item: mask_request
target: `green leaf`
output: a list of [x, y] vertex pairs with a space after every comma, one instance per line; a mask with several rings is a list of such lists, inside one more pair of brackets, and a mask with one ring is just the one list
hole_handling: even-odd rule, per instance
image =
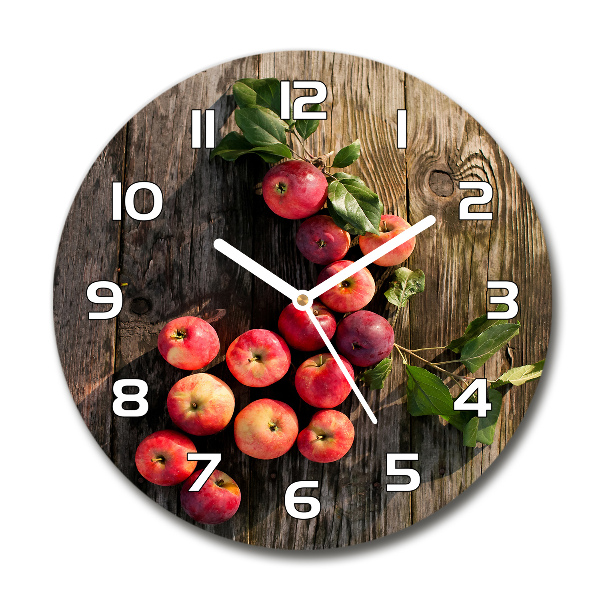
[[255, 153], [262, 157], [266, 162], [275, 162], [284, 158], [292, 158], [290, 149], [285, 144], [276, 144], [265, 146], [255, 146], [249, 142], [246, 138], [237, 132], [231, 132], [222, 139], [216, 148], [212, 150], [210, 157], [219, 156], [228, 161], [234, 161], [239, 157], [251, 153]]
[[475, 417], [478, 421], [478, 428], [476, 437], [476, 441], [489, 445], [493, 444], [494, 435], [497, 422], [502, 404], [502, 394], [497, 390], [489, 388], [487, 390], [487, 399], [492, 405], [492, 409], [488, 411], [486, 417], [479, 418]]
[[462, 431], [463, 433], [463, 446], [473, 447], [476, 445], [479, 417], [473, 417], [467, 421], [463, 427]]
[[399, 307], [405, 307], [410, 297], [416, 294], [424, 291], [425, 285], [425, 276], [422, 270], [417, 270], [413, 271], [405, 267], [401, 267], [395, 271], [394, 278], [388, 289], [384, 294], [387, 299], [390, 303]]
[[367, 231], [378, 235], [383, 206], [376, 193], [372, 191], [357, 177], [339, 172], [329, 179], [328, 196], [328, 210], [334, 221], [341, 227], [349, 226], [357, 233], [362, 235]]
[[469, 372], [473, 373], [482, 366], [485, 362], [519, 332], [520, 326], [518, 322], [516, 324], [500, 323], [495, 323], [480, 334], [476, 338], [471, 340], [464, 345], [461, 351], [460, 359]]
[[[468, 325], [463, 336], [450, 342], [447, 347], [449, 349], [456, 353], [460, 353], [465, 344], [478, 336], [484, 331], [495, 324], [502, 323], [508, 323], [508, 320], [488, 319], [486, 314], [475, 319]], [[499, 304], [496, 308], [497, 312], [505, 311], [508, 307], [504, 304]]]
[[525, 365], [511, 369], [503, 374], [495, 381], [490, 384], [494, 389], [503, 385], [510, 384], [517, 386], [521, 385], [526, 382], [540, 377], [542, 373], [545, 361], [543, 358], [542, 360], [532, 365]]
[[451, 416], [459, 414], [453, 408], [453, 400], [449, 390], [442, 380], [425, 369], [418, 367], [406, 365], [406, 369], [408, 374], [407, 386], [408, 394], [408, 408], [409, 412], [412, 416], [435, 415], [447, 415]]
[[249, 107], [247, 108], [240, 108], [235, 111], [235, 117], [236, 123], [240, 128], [244, 134], [246, 139], [254, 146], [267, 146], [280, 143], [286, 144], [285, 124], [273, 112], [257, 107]]
[[352, 144], [341, 149], [336, 155], [333, 162], [332, 166], [338, 168], [342, 168], [346, 167], [350, 165], [357, 160], [360, 154], [360, 141], [356, 140]]
[[279, 116], [281, 108], [280, 103], [281, 84], [279, 80], [275, 78], [254, 79], [250, 78], [245, 78], [237, 81], [233, 86], [233, 94], [237, 104], [241, 108], [248, 108], [257, 106], [263, 106], [271, 110]]
[[376, 365], [370, 369], [365, 370], [360, 376], [360, 380], [367, 384], [370, 389], [382, 389], [384, 381], [391, 372], [392, 368], [392, 360], [389, 358], [385, 358]]
[[[305, 140], [316, 131], [321, 121], [322, 120], [316, 119], [299, 119], [294, 122], [296, 130], [298, 131], [303, 140]], [[309, 107], [305, 112], [315, 112], [321, 110], [321, 104], [314, 104]]]

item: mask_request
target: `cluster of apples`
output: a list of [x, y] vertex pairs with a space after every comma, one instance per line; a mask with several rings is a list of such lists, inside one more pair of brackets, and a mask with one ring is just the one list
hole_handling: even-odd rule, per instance
[[[288, 404], [271, 398], [260, 398], [241, 410], [234, 420], [234, 440], [240, 451], [254, 458], [267, 460], [282, 456], [296, 443], [301, 454], [311, 461], [327, 463], [339, 460], [350, 450], [354, 439], [354, 427], [346, 415], [334, 409], [350, 395], [350, 385], [331, 354], [319, 353], [305, 360], [296, 370], [294, 382], [299, 396], [310, 405], [319, 409], [304, 430], [299, 432], [297, 415]], [[336, 224], [330, 216], [316, 214], [327, 200], [327, 181], [322, 172], [308, 162], [291, 160], [273, 167], [264, 177], [262, 189], [266, 204], [279, 216], [291, 219], [309, 218], [300, 225], [296, 241], [300, 251], [309, 261], [326, 266], [318, 276], [319, 284], [352, 263], [344, 258], [350, 247], [350, 235]], [[202, 471], [194, 472], [197, 462], [187, 460], [187, 454], [197, 452], [193, 442], [184, 434], [169, 429], [150, 434], [139, 444], [135, 459], [139, 473], [148, 480], [159, 485], [183, 484], [181, 492], [182, 507], [193, 519], [206, 524], [222, 523], [232, 517], [239, 508], [241, 497], [239, 486], [225, 473], [215, 470], [199, 491], [189, 491]], [[310, 308], [329, 339], [334, 340], [346, 370], [354, 378], [353, 366], [366, 367], [374, 365], [391, 352], [394, 341], [393, 329], [384, 317], [363, 309], [375, 295], [375, 282], [369, 270], [364, 268], [322, 295]], [[289, 304], [280, 314], [278, 328], [281, 335], [267, 329], [250, 329], [236, 338], [226, 351], [226, 363], [232, 375], [243, 385], [256, 388], [269, 386], [283, 378], [291, 366], [290, 348], [311, 353], [324, 348], [323, 340], [305, 312]], [[232, 390], [224, 381], [207, 373], [196, 373], [183, 378], [172, 387], [167, 398], [167, 409], [172, 422], [183, 431], [194, 436], [210, 435], [225, 429], [234, 414], [235, 400]], [[183, 370], [198, 370], [208, 365], [219, 354], [220, 344], [216, 330], [200, 317], [179, 317], [165, 325], [158, 337], [158, 351], [172, 365]], [[382, 215], [379, 235], [367, 233], [359, 238], [360, 249], [366, 254], [409, 227], [406, 221], [394, 215]], [[404, 262], [414, 249], [414, 237], [374, 263], [384, 267]], [[337, 324], [335, 313], [348, 314]]]

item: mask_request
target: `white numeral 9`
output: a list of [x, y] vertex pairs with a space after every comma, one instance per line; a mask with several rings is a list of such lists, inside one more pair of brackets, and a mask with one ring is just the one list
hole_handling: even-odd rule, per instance
[[397, 461], [409, 461], [418, 460], [418, 454], [414, 453], [415, 454], [387, 453], [387, 476], [397, 476], [401, 475], [410, 477], [410, 481], [406, 483], [390, 484], [386, 484], [386, 490], [395, 492], [399, 491], [408, 492], [412, 491], [418, 488], [420, 484], [420, 475], [415, 469], [409, 468], [397, 468], [396, 465]]
[[[92, 302], [98, 304], [110, 304], [113, 306], [110, 310], [102, 312], [89, 312], [87, 317], [91, 320], [98, 319], [109, 319], [118, 315], [122, 307], [123, 300], [121, 291], [118, 285], [113, 282], [107, 281], [97, 281], [89, 285], [87, 289], [87, 298]], [[100, 289], [107, 289], [112, 292], [112, 296], [98, 296], [96, 292]]]
[[[307, 119], [314, 120], [327, 120], [327, 113], [324, 111], [303, 111], [303, 106], [318, 104], [324, 102], [327, 97], [327, 89], [324, 83], [319, 81], [293, 81], [293, 89], [315, 89], [318, 94], [311, 96], [302, 96], [295, 99], [293, 105], [293, 120], [303, 120]], [[281, 119], [286, 120], [290, 120], [290, 104], [291, 100], [290, 89], [290, 81], [281, 81]]]
[[[113, 402], [113, 411], [117, 416], [130, 417], [135, 417], [144, 416], [148, 411], [148, 402], [145, 397], [148, 392], [148, 386], [145, 381], [138, 379], [122, 379], [114, 383], [113, 388], [113, 392], [116, 398]], [[133, 401], [137, 403], [138, 407], [134, 409], [125, 409], [122, 404], [126, 401]], [[122, 389], [127, 386], [138, 387], [138, 392], [131, 394], [125, 394]]]
[[514, 282], [508, 281], [487, 281], [487, 289], [503, 289], [507, 291], [507, 295], [503, 296], [493, 296], [489, 297], [489, 302], [492, 304], [506, 304], [509, 308], [503, 312], [500, 311], [490, 312], [487, 313], [487, 319], [510, 319], [514, 317], [518, 314], [518, 305], [515, 300], [518, 294], [518, 287]]
[[[318, 499], [310, 496], [294, 496], [295, 492], [301, 488], [318, 488], [320, 482], [316, 481], [300, 481], [292, 484], [287, 488], [285, 495], [285, 508], [289, 515], [294, 518], [303, 520], [312, 518], [318, 515], [320, 511], [320, 503]], [[311, 510], [304, 512], [298, 511], [295, 506], [297, 504], [308, 504]]]

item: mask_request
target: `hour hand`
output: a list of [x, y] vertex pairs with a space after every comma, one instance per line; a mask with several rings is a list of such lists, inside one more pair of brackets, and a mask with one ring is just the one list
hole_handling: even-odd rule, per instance
[[216, 239], [213, 246], [220, 252], [281, 293], [289, 298], [293, 301], [298, 298], [299, 293], [296, 289], [252, 259], [241, 252], [222, 239]]

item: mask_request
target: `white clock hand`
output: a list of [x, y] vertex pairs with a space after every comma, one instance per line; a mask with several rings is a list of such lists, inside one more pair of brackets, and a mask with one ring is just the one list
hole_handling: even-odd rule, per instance
[[377, 424], [377, 419], [359, 390], [340, 358], [318, 321], [312, 310], [309, 307], [306, 311], [311, 321], [321, 336], [327, 348], [332, 355], [357, 397], [370, 419], [375, 424]]
[[278, 291], [289, 298], [293, 301], [297, 300], [300, 292], [280, 278], [235, 248], [220, 238], [214, 241], [214, 247], [223, 254]]
[[424, 230], [434, 224], [436, 220], [433, 215], [429, 215], [414, 225], [410, 227], [347, 267], [338, 272], [306, 293], [312, 301], [333, 287], [359, 271]]

